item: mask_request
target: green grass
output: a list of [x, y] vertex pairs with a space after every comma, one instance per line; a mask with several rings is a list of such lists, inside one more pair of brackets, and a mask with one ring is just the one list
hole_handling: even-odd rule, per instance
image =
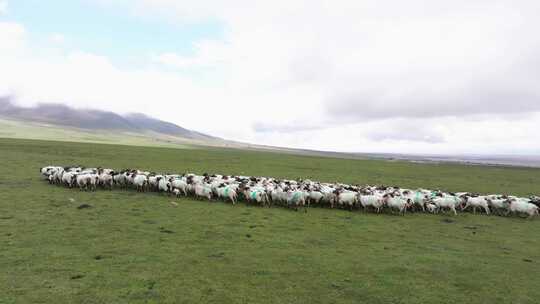
[[[38, 179], [38, 167], [49, 164], [79, 164], [94, 166], [145, 168], [165, 172], [216, 172], [336, 181], [363, 184], [383, 183], [408, 187], [425, 187], [491, 193], [511, 193], [521, 195], [540, 192], [540, 173], [539, 169], [416, 164], [403, 162], [335, 159], [218, 149], [174, 149], [8, 139], [0, 140], [0, 303], [362, 303], [538, 303], [540, 299], [539, 279], [540, 265], [540, 220], [464, 214], [456, 216], [412, 214], [405, 216], [379, 215], [324, 209], [311, 209], [306, 213], [274, 208], [262, 208], [170, 198], [160, 194], [144, 194], [120, 190], [89, 193], [52, 186]], [[93, 206], [88, 209], [76, 209], [82, 202]]]

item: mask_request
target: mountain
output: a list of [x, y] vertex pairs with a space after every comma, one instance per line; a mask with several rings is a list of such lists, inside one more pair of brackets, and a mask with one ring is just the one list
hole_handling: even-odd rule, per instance
[[194, 139], [219, 139], [196, 131], [186, 129], [172, 123], [156, 119], [140, 113], [132, 113], [123, 117], [131, 123], [142, 129], [156, 132], [158, 133]]
[[77, 109], [61, 104], [52, 104], [48, 103], [40, 104], [35, 107], [21, 107], [16, 105], [8, 98], [0, 98], [0, 117], [31, 122], [37, 122], [88, 130], [111, 131], [137, 133], [158, 133], [158, 134], [202, 141], [213, 140], [219, 140], [219, 138], [183, 128], [173, 123], [164, 121], [139, 113], [134, 113], [125, 115], [121, 115], [113, 112], [90, 109]]

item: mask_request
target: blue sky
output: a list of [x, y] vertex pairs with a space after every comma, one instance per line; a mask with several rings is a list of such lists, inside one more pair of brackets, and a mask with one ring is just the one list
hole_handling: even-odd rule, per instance
[[[49, 1], [37, 0], [17, 0], [9, 2], [8, 13], [3, 19], [18, 22], [24, 25], [29, 33], [33, 44], [45, 44], [44, 38], [56, 34], [62, 34], [65, 39], [64, 47], [68, 50], [82, 50], [106, 56], [118, 64], [123, 64], [128, 58], [143, 58], [153, 54], [168, 52], [185, 55], [193, 55], [193, 42], [205, 39], [220, 40], [223, 34], [224, 25], [218, 21], [209, 19], [196, 22], [185, 22], [180, 19], [173, 20], [157, 16], [146, 16], [136, 15], [129, 6], [118, 4], [104, 5], [96, 1], [54, 0]], [[136, 61], [128, 59], [131, 63]]]

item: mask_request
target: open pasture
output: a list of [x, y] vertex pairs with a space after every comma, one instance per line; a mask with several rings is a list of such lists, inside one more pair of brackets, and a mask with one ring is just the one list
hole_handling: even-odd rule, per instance
[[[148, 169], [165, 172], [222, 172], [228, 174], [305, 178], [329, 182], [340, 181], [353, 184], [382, 184], [485, 193], [508, 193], [524, 196], [540, 192], [540, 173], [539, 169], [422, 164], [368, 160], [350, 160], [219, 149], [175, 149], [4, 139], [0, 139], [0, 268], [0, 303], [78, 302], [91, 303], [190, 303], [197, 302], [232, 303], [536, 303], [540, 301], [537, 276], [540, 271], [540, 221], [466, 214], [453, 217], [416, 214], [403, 217], [311, 208], [307, 213], [298, 213], [278, 208], [262, 208], [198, 201], [188, 198], [177, 199], [154, 193], [141, 194], [123, 190], [83, 192], [50, 186], [39, 178], [38, 168], [49, 163]], [[77, 209], [85, 203], [91, 208]]]

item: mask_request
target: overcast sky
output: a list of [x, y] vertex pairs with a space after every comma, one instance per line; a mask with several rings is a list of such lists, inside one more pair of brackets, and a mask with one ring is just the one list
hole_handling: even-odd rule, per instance
[[20, 105], [30, 105], [40, 102], [58, 102], [78, 107], [110, 110], [121, 113], [140, 112], [196, 130], [224, 138], [262, 144], [337, 151], [448, 154], [453, 153], [498, 154], [540, 154], [540, 1], [510, 0], [430, 0], [306, 1], [174, 0], [0, 0], [0, 95], [12, 95]]

